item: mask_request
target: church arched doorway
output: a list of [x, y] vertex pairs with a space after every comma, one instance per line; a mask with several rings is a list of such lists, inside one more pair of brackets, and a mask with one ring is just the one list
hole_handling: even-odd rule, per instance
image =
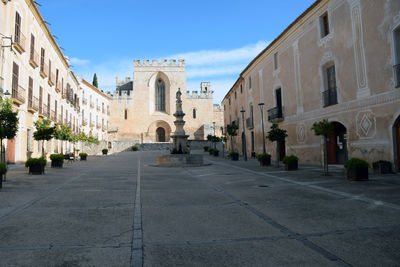
[[346, 127], [342, 124], [338, 122], [332, 122], [332, 123], [334, 127], [334, 133], [328, 138], [327, 147], [328, 160], [328, 164], [343, 164], [347, 161], [348, 157], [347, 144], [347, 131]]
[[397, 172], [400, 172], [400, 115], [395, 121], [395, 122], [393, 125], [393, 136], [394, 146], [393, 144], [394, 152], [394, 158], [395, 168]]
[[156, 142], [166, 142], [165, 129], [161, 127], [158, 127], [156, 130]]

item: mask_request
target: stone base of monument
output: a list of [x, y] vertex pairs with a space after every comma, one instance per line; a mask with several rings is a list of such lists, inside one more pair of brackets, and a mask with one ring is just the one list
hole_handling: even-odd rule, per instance
[[205, 165], [203, 159], [203, 155], [197, 154], [171, 154], [167, 155], [161, 155], [157, 157], [157, 166], [172, 167], [184, 167], [197, 166], [201, 166]]

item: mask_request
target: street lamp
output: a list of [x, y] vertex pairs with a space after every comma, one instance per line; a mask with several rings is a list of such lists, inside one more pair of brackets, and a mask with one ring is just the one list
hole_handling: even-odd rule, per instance
[[264, 116], [263, 109], [264, 103], [259, 103], [258, 106], [259, 104], [261, 114], [262, 122], [262, 132], [263, 148], [263, 153], [266, 154], [265, 138], [264, 127]]
[[243, 133], [241, 134], [243, 134], [242, 138], [243, 146], [244, 160], [247, 161], [247, 152], [246, 143], [245, 130], [244, 115], [245, 111], [242, 106], [242, 110], [240, 111], [242, 114], [243, 129]]

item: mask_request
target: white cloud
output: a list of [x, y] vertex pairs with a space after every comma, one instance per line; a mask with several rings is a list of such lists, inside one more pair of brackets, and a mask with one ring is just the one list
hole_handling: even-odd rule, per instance
[[195, 68], [190, 68], [190, 67], [186, 70], [186, 74], [187, 78], [200, 77], [213, 77], [218, 76], [229, 75], [239, 73], [243, 70], [243, 64], [234, 64], [236, 65], [220, 66], [215, 67], [213, 66], [207, 66]]
[[86, 59], [80, 59], [75, 57], [71, 57], [73, 58], [70, 58], [70, 64], [74, 66], [81, 66], [86, 65], [90, 63], [90, 61]]

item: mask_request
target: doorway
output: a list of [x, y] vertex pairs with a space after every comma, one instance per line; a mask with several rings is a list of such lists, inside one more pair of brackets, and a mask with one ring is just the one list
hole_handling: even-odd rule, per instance
[[165, 129], [161, 127], [158, 127], [156, 130], [156, 142], [165, 142]]
[[15, 139], [7, 139], [7, 150], [6, 154], [7, 158], [7, 163], [11, 164], [15, 164]]
[[334, 127], [334, 133], [328, 138], [327, 147], [328, 160], [328, 164], [343, 164], [348, 160], [347, 141], [347, 131], [346, 127], [342, 124], [338, 122], [332, 122], [332, 123]]
[[279, 144], [279, 150], [280, 156], [279, 154], [280, 158], [279, 156], [280, 159], [279, 159], [281, 162], [286, 155], [285, 141], [280, 141]]
[[246, 153], [246, 143], [245, 134], [246, 133], [242, 132], [242, 155], [244, 156]]
[[396, 120], [393, 126], [393, 130], [394, 146], [393, 144], [394, 152], [395, 168], [397, 172], [400, 172], [400, 115]]

